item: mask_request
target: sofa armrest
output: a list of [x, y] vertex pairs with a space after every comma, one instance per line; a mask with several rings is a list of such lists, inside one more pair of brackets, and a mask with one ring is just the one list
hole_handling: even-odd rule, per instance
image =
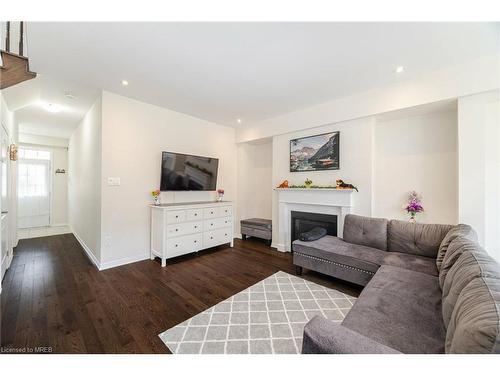
[[304, 330], [302, 349], [302, 354], [402, 354], [393, 349], [368, 338], [339, 324], [330, 321], [322, 317], [316, 316], [307, 323]]

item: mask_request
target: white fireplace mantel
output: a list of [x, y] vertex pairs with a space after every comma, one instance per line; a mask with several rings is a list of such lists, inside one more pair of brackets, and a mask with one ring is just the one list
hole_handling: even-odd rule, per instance
[[323, 214], [337, 215], [337, 221], [338, 225], [337, 230], [338, 236], [342, 238], [344, 219], [346, 215], [350, 213], [353, 206], [352, 194], [354, 190], [350, 189], [304, 188], [275, 188], [278, 193], [279, 215], [278, 221], [279, 227], [278, 244], [274, 245], [281, 251], [291, 251], [291, 211], [298, 211]]

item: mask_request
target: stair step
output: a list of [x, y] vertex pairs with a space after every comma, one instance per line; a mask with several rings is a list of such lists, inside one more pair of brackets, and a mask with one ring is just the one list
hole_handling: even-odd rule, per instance
[[29, 70], [29, 65], [28, 58], [26, 57], [15, 54], [1, 50], [0, 52], [2, 59], [3, 64], [0, 68], [0, 90], [13, 86], [24, 81], [29, 80], [35, 78], [37, 74]]

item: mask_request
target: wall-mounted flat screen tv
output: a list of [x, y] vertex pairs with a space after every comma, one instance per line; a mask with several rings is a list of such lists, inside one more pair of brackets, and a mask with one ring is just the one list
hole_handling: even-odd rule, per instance
[[161, 191], [211, 191], [216, 190], [217, 183], [218, 163], [218, 159], [214, 158], [183, 154], [168, 152], [162, 152], [162, 159], [161, 177], [160, 188]]

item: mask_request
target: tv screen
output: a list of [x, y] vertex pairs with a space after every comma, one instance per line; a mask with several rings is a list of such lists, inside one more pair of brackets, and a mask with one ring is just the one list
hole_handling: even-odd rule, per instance
[[160, 190], [163, 191], [212, 191], [216, 189], [218, 166], [218, 159], [191, 155], [168, 152], [162, 152], [162, 164]]

